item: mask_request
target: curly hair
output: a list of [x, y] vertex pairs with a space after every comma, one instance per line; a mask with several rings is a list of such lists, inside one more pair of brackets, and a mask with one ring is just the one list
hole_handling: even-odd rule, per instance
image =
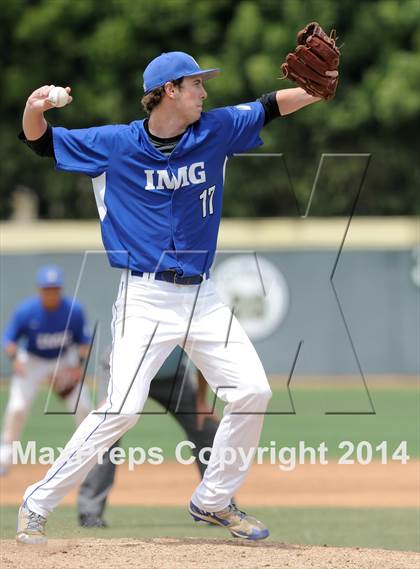
[[[163, 97], [165, 91], [163, 86], [155, 89], [149, 93], [143, 96], [141, 103], [146, 113], [147, 113], [149, 116], [153, 109], [157, 107]], [[180, 86], [182, 83], [183, 77], [179, 78], [170, 82], [175, 86]]]

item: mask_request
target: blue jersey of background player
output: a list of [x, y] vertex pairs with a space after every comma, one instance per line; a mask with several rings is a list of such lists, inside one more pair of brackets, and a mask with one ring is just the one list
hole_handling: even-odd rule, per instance
[[21, 346], [25, 351], [40, 358], [55, 359], [59, 356], [60, 352], [64, 353], [72, 344], [83, 345], [89, 345], [90, 337], [86, 327], [84, 312], [80, 304], [60, 294], [63, 281], [62, 270], [54, 266], [47, 266], [40, 269], [38, 273], [36, 282], [39, 289], [39, 294], [22, 302], [14, 311], [5, 329], [3, 336], [3, 346], [10, 357], [16, 355], [17, 344]]

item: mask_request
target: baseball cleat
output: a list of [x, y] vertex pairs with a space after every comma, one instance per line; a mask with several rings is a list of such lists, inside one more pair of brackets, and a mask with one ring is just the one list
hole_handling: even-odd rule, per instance
[[45, 534], [45, 525], [48, 519], [30, 510], [24, 504], [19, 508], [17, 528], [16, 540], [19, 544], [36, 545], [43, 545], [47, 543], [47, 538]]
[[269, 534], [269, 530], [261, 522], [238, 509], [233, 503], [226, 508], [217, 512], [208, 512], [200, 509], [191, 501], [189, 507], [189, 512], [196, 522], [203, 521], [224, 527], [229, 530], [234, 537], [251, 540], [256, 540], [265, 539]]
[[103, 520], [101, 516], [93, 514], [79, 514], [79, 526], [87, 528], [108, 528], [107, 523]]

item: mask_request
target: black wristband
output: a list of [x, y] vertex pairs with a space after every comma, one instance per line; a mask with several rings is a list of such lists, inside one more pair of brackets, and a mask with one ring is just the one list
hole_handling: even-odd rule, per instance
[[263, 105], [265, 113], [265, 117], [264, 126], [274, 119], [281, 116], [277, 102], [276, 91], [270, 93], [262, 95], [258, 100]]
[[44, 157], [55, 157], [53, 142], [52, 128], [49, 123], [44, 134], [40, 138], [31, 141], [27, 139], [23, 131], [19, 132], [18, 138], [23, 142], [37, 154]]

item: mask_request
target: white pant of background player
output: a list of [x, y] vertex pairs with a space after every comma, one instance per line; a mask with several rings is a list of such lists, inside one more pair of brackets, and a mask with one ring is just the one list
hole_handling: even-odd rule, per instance
[[109, 447], [136, 423], [148, 395], [150, 382], [177, 343], [182, 346], [188, 329], [188, 336], [185, 349], [194, 363], [202, 372], [214, 392], [227, 403], [214, 443], [211, 459], [202, 481], [194, 492], [192, 500], [199, 508], [215, 512], [225, 508], [244, 480], [247, 471], [238, 470], [244, 463], [239, 456], [232, 464], [221, 467], [220, 450], [227, 447], [234, 448], [242, 447], [245, 453], [258, 446], [264, 415], [271, 393], [263, 367], [255, 350], [236, 318], [232, 318], [230, 309], [221, 302], [210, 279], [199, 285], [179, 285], [123, 274], [119, 294], [113, 309], [113, 351], [110, 362], [111, 373], [107, 401], [98, 411], [90, 413], [76, 431], [59, 458], [50, 469], [43, 480], [32, 485], [25, 491], [25, 503], [29, 509], [44, 516], [48, 515], [72, 487], [81, 482], [95, 462], [97, 453], [105, 447]]
[[[20, 439], [26, 420], [34, 399], [42, 383], [48, 382], [55, 375], [54, 385], [59, 388], [60, 372], [68, 368], [77, 366], [79, 361], [77, 348], [71, 348], [58, 360], [41, 358], [25, 351], [19, 351], [17, 357], [24, 367], [24, 375], [14, 374], [11, 379], [9, 397], [3, 421], [3, 426], [0, 445], [0, 473], [5, 474], [8, 470], [12, 463], [12, 443]], [[90, 397], [85, 387], [83, 386], [78, 404], [79, 391], [78, 386], [63, 400], [69, 412], [73, 413], [77, 426], [86, 417], [92, 408]]]

